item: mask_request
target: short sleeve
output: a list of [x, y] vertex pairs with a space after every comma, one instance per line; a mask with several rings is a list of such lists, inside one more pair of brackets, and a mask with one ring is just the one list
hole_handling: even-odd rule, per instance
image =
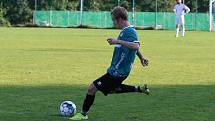
[[135, 29], [131, 28], [129, 28], [126, 32], [126, 41], [132, 42], [136, 42], [139, 43], [137, 36], [137, 33]]

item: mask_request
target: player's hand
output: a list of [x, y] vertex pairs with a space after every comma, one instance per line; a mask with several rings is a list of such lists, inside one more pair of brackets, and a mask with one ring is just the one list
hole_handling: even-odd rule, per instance
[[141, 61], [141, 63], [143, 67], [148, 66], [149, 62], [147, 59], [143, 58]]
[[107, 40], [110, 45], [119, 44], [119, 40], [118, 40], [114, 38], [108, 38]]

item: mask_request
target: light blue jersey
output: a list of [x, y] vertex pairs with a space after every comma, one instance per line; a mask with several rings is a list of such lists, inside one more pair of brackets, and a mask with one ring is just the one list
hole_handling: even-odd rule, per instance
[[[112, 59], [111, 65], [108, 69], [107, 72], [111, 75], [117, 77], [123, 77], [128, 76], [131, 70], [132, 66], [133, 63], [136, 55], [137, 50], [127, 48], [127, 47], [120, 45], [115, 45], [115, 46]], [[135, 28], [133, 26], [130, 26], [126, 27], [121, 31], [119, 37], [118, 35], [118, 40], [120, 40], [130, 42], [138, 42], [137, 34]]]

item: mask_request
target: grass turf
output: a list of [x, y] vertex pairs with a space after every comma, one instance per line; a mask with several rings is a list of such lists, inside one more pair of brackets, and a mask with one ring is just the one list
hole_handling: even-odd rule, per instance
[[[115, 37], [119, 34], [120, 30], [80, 29], [56, 29], [34, 28], [0, 28], [0, 121], [37, 121], [41, 120], [52, 121], [69, 120], [58, 115], [58, 109], [62, 100], [73, 100], [80, 111], [87, 88], [87, 85], [100, 76], [105, 73], [107, 68], [110, 64], [113, 50], [113, 46], [108, 45], [106, 41], [107, 37]], [[185, 37], [174, 38], [174, 31], [143, 31], [139, 30], [138, 33], [141, 44], [141, 50], [150, 61], [150, 65], [145, 68], [141, 67], [139, 60], [136, 58], [132, 71], [129, 77], [125, 82], [126, 84], [137, 85], [146, 83], [151, 87], [152, 95], [146, 96], [139, 94], [123, 94], [111, 95], [106, 97], [99, 93], [96, 95], [96, 99], [89, 115], [89, 121], [215, 121], [215, 114], [214, 116], [215, 109], [214, 97], [215, 91], [215, 43], [214, 39], [215, 33], [203, 32], [187, 32]]]

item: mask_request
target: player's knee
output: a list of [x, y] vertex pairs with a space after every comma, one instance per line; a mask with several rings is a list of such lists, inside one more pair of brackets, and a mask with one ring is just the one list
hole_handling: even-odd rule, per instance
[[95, 95], [95, 94], [97, 90], [97, 88], [93, 85], [95, 84], [91, 84], [88, 88], [87, 94], [88, 93], [90, 95]]
[[184, 28], [184, 25], [181, 25], [182, 29]]

